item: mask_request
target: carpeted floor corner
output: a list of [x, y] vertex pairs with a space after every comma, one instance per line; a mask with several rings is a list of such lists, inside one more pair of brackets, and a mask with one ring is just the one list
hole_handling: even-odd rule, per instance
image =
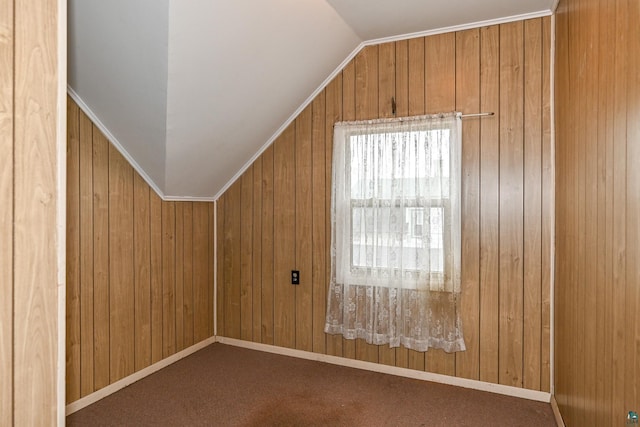
[[328, 426], [556, 426], [554, 415], [549, 404], [484, 392], [371, 372], [234, 347], [216, 343], [90, 406], [67, 417], [67, 426]]

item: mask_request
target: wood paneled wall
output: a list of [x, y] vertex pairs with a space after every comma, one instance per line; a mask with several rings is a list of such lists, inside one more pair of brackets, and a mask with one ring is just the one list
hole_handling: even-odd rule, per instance
[[0, 26], [6, 33], [0, 40], [0, 150], [3, 154], [0, 159], [0, 233], [3, 237], [0, 241], [0, 397], [0, 425], [11, 425], [13, 420], [13, 289], [14, 285], [13, 276], [13, 196], [14, 162], [13, 158], [14, 146], [14, 120], [13, 112], [14, 84], [13, 63], [14, 59], [13, 42], [14, 34], [13, 1], [3, 0], [0, 3]]
[[68, 98], [67, 121], [68, 142], [67, 161], [67, 317], [66, 401], [70, 403], [213, 335], [214, 243], [214, 204], [203, 202], [163, 202], [72, 100]]
[[62, 164], [58, 154], [59, 145], [58, 124], [64, 116], [58, 113], [59, 79], [58, 0], [36, 2], [16, 0], [0, 0], [0, 426], [56, 425], [61, 418], [58, 409], [58, 368], [59, 328], [58, 291], [59, 287], [58, 250], [60, 241], [58, 233], [58, 165]]
[[[550, 132], [550, 18], [543, 18], [370, 46], [360, 52], [217, 202], [218, 234], [218, 335], [421, 370], [544, 391], [550, 390], [550, 271], [552, 178]], [[329, 270], [332, 131], [335, 121], [392, 117], [391, 98], [396, 98], [398, 116], [457, 110], [467, 113], [496, 112], [494, 117], [463, 120], [463, 224], [462, 312], [467, 351], [450, 355], [436, 349], [423, 353], [344, 339], [323, 333]], [[301, 270], [301, 285], [290, 285], [290, 270]]]
[[640, 4], [636, 1], [562, 0], [557, 11], [556, 106], [556, 225], [555, 346], [556, 398], [565, 423], [570, 426], [625, 426], [627, 411], [640, 411], [640, 84]]

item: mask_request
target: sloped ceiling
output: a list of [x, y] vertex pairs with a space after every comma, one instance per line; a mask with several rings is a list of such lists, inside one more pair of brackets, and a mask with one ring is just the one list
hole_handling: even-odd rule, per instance
[[428, 0], [233, 0], [109, 0], [69, 0], [68, 75], [70, 93], [154, 188], [165, 198], [212, 199], [219, 195], [253, 157], [278, 134], [323, 83], [367, 41], [444, 29], [546, 14], [552, 10], [554, 0], [450, 0], [443, 2]]

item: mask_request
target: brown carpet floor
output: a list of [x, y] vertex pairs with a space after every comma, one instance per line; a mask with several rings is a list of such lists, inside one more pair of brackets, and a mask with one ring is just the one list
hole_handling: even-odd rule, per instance
[[542, 426], [556, 426], [549, 404], [388, 375], [244, 349], [216, 343], [66, 418], [68, 426]]

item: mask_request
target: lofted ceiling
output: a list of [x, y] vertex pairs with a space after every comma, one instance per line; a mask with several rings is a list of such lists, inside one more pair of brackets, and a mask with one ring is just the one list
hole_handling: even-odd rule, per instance
[[239, 174], [286, 126], [324, 84], [365, 44], [380, 40], [435, 32], [550, 14], [555, 0], [450, 0], [443, 2], [428, 0], [193, 0], [189, 1], [167, 0], [68, 0], [68, 81], [70, 94], [149, 183], [166, 199], [215, 199]]

